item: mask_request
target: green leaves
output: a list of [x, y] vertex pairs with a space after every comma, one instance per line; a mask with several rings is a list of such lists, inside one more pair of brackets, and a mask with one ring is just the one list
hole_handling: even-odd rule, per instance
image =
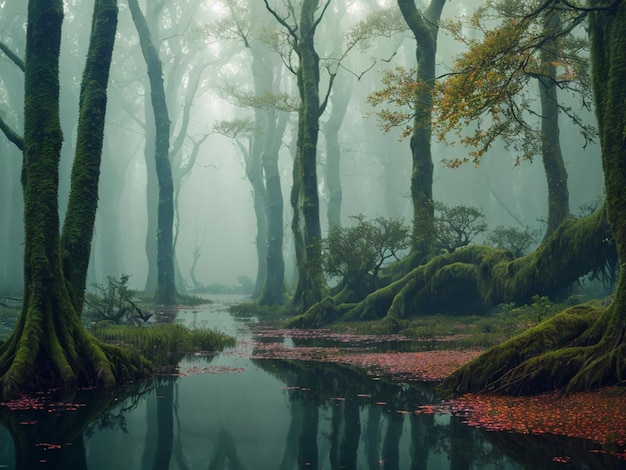
[[484, 214], [477, 208], [463, 205], [449, 206], [437, 202], [434, 207], [437, 212], [435, 219], [435, 236], [440, 246], [450, 252], [452, 252], [461, 247], [466, 246], [472, 241], [474, 237], [486, 231], [487, 227]]
[[371, 276], [375, 282], [380, 268], [386, 260], [391, 258], [398, 259], [401, 251], [407, 249], [410, 245], [409, 228], [403, 225], [400, 221], [379, 217], [370, 222], [366, 220], [363, 214], [351, 217], [357, 222], [355, 226], [343, 228], [339, 227], [331, 228], [327, 237], [323, 242], [324, 255], [323, 268], [329, 276], [355, 279], [360, 278], [365, 274]]

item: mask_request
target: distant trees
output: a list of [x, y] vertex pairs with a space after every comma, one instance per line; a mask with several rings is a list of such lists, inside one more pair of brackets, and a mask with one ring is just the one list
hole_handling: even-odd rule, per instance
[[520, 257], [528, 253], [529, 248], [539, 240], [539, 231], [526, 227], [522, 229], [513, 227], [498, 226], [491, 231], [487, 237], [487, 242], [499, 249], [503, 249], [511, 251], [514, 257]]
[[158, 181], [158, 202], [156, 236], [157, 242], [157, 285], [155, 301], [160, 304], [170, 305], [175, 303], [176, 291], [174, 265], [174, 186], [170, 158], [170, 122], [164, 86], [162, 65], [145, 18], [139, 7], [137, 0], [129, 0], [128, 4], [138, 33], [141, 47], [148, 70], [148, 76], [150, 80], [150, 94], [156, 131], [155, 136], [154, 154], [156, 174]]
[[253, 202], [257, 224], [256, 245], [258, 263], [256, 281], [253, 296], [261, 305], [279, 305], [283, 303], [285, 294], [284, 277], [285, 266], [283, 252], [284, 231], [283, 214], [284, 205], [280, 171], [278, 162], [283, 138], [291, 113], [298, 110], [299, 100], [284, 92], [281, 82], [284, 74], [280, 56], [268, 44], [276, 34], [268, 29], [269, 22], [262, 21], [263, 16], [272, 21], [264, 5], [255, 0], [245, 1], [229, 0], [228, 5], [230, 15], [211, 27], [211, 35], [222, 39], [235, 39], [245, 46], [251, 60], [251, 91], [245, 86], [227, 86], [222, 91], [236, 106], [253, 110], [253, 116], [231, 121], [232, 123], [248, 121], [247, 132], [238, 133], [246, 145], [237, 145], [244, 156], [246, 175], [252, 186]]

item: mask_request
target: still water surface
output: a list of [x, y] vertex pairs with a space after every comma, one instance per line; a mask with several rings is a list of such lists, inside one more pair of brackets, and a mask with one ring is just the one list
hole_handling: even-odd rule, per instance
[[465, 425], [462, 418], [444, 414], [414, 413], [440, 401], [431, 387], [396, 384], [337, 364], [251, 359], [254, 320], [232, 318], [223, 301], [197, 310], [179, 311], [175, 320], [188, 325], [215, 328], [238, 337], [240, 346], [212, 358], [196, 357], [181, 362], [181, 376], [144, 384], [143, 390], [116, 391], [114, 395], [91, 391], [64, 393], [41, 398], [42, 410], [0, 410], [0, 469], [60, 468], [84, 470], [134, 469], [145, 470], [230, 469], [234, 470], [315, 469], [429, 469], [434, 470], [505, 469], [623, 469], [626, 464], [613, 456], [594, 452], [599, 447], [590, 442], [553, 436], [526, 436], [508, 433], [486, 432]]

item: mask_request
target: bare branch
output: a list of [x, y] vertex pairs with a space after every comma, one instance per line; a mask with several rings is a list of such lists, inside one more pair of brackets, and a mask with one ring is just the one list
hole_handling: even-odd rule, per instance
[[9, 141], [16, 145], [20, 151], [24, 151], [24, 144], [23, 137], [18, 134], [6, 123], [2, 117], [0, 117], [0, 128], [3, 132]]
[[4, 52], [4, 53], [23, 73], [25, 69], [24, 61], [13, 52], [7, 45], [0, 41], [0, 51]]

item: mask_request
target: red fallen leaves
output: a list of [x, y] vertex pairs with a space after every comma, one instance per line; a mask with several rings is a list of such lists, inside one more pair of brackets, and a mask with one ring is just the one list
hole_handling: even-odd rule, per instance
[[439, 336], [424, 338], [411, 338], [400, 334], [378, 335], [372, 335], [334, 332], [328, 329], [281, 329], [268, 326], [260, 326], [254, 329], [255, 336], [259, 338], [283, 338], [306, 339], [320, 339], [347, 344], [360, 345], [387, 342], [413, 342], [417, 341], [440, 342], [449, 342], [456, 341], [471, 336], [470, 334], [460, 333], [443, 336]]
[[203, 374], [213, 374], [232, 373], [236, 373], [245, 371], [245, 368], [241, 367], [232, 367], [220, 365], [214, 365], [201, 368], [197, 366], [187, 367], [179, 367], [176, 376], [183, 377], [196, 375]]
[[467, 351], [449, 350], [418, 352], [400, 352], [370, 353], [360, 350], [344, 348], [302, 347], [292, 348], [286, 347], [281, 343], [259, 343], [254, 358], [296, 360], [341, 363], [368, 370], [369, 374], [377, 374], [388, 375], [394, 380], [403, 382], [414, 381], [441, 381], [457, 368], [477, 356], [480, 351]]
[[[610, 388], [596, 391], [560, 396], [555, 393], [541, 395], [533, 397], [516, 397], [468, 394], [447, 403], [453, 414], [466, 417], [468, 425], [495, 431], [508, 431], [526, 434], [554, 434], [591, 440], [602, 444], [615, 443], [622, 448], [626, 443], [626, 399], [611, 392]], [[614, 455], [625, 457], [623, 453]]]
[[[28, 396], [23, 396], [17, 399], [5, 402], [1, 402], [0, 405], [8, 408], [13, 411], [47, 411], [48, 413], [52, 413], [66, 411], [76, 411], [87, 405], [83, 403], [59, 402], [53, 402], [48, 400], [44, 397]], [[35, 424], [32, 422], [23, 422], [19, 424]]]
[[354, 354], [341, 357], [338, 362], [346, 363], [358, 367], [386, 375], [390, 375], [392, 379], [403, 382], [414, 381], [430, 382], [442, 380], [459, 367], [477, 356], [479, 352], [473, 351], [443, 350], [441, 351], [412, 352], [378, 353]]

